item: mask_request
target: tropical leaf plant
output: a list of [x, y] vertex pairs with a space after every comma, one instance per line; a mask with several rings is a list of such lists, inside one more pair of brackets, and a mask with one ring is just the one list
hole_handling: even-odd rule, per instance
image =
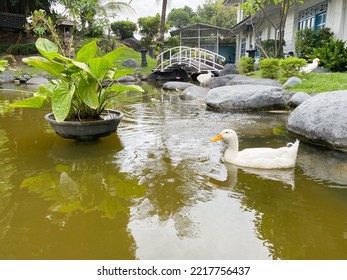
[[108, 104], [110, 100], [119, 94], [129, 91], [143, 92], [142, 88], [136, 85], [120, 85], [114, 83], [119, 77], [133, 73], [134, 69], [117, 70], [113, 68], [113, 64], [123, 50], [123, 47], [119, 48], [100, 57], [96, 57], [97, 51], [97, 42], [93, 41], [83, 46], [77, 54], [75, 59], [68, 58], [62, 55], [58, 51], [58, 46], [47, 39], [39, 38], [36, 42], [36, 46], [42, 57], [35, 56], [23, 59], [23, 62], [33, 67], [47, 72], [56, 78], [45, 85], [40, 86], [33, 96], [21, 101], [11, 104], [12, 107], [25, 107], [40, 108], [47, 102], [51, 102], [52, 108], [56, 121], [60, 122], [66, 120], [87, 120], [98, 119]]

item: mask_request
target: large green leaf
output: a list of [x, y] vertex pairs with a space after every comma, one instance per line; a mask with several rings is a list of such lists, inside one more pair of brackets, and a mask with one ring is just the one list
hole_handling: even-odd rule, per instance
[[94, 58], [97, 52], [97, 45], [95, 40], [91, 42], [82, 47], [78, 52], [76, 56], [76, 60], [83, 62], [87, 62], [91, 59]]
[[120, 93], [130, 91], [140, 92], [144, 92], [144, 91], [140, 86], [134, 85], [127, 85], [115, 84], [108, 88], [107, 92], [113, 92]]
[[43, 96], [33, 96], [20, 101], [10, 104], [10, 107], [19, 108], [41, 108], [46, 100], [47, 99]]
[[76, 61], [72, 61], [73, 64], [87, 73], [94, 79], [97, 81], [98, 79], [96, 75], [94, 74], [86, 63]]
[[58, 46], [49, 40], [45, 38], [39, 38], [38, 40], [37, 38], [36, 44], [35, 44], [39, 52], [45, 57], [49, 59], [52, 55], [52, 53], [54, 54], [58, 54]]
[[71, 105], [71, 101], [75, 91], [75, 86], [73, 85], [74, 84], [70, 85], [68, 83], [62, 82], [55, 89], [52, 96], [52, 107], [55, 118], [58, 122], [64, 121], [68, 114], [70, 110]]
[[94, 58], [89, 61], [89, 65], [91, 70], [95, 75], [100, 82], [105, 76], [110, 68], [105, 58]]
[[62, 77], [61, 72], [65, 69], [64, 65], [59, 63], [50, 61], [43, 58], [34, 57], [31, 57], [23, 59], [23, 62], [38, 69], [40, 69], [47, 72], [52, 75], [58, 78]]
[[4, 68], [8, 65], [8, 61], [6, 60], [0, 60], [0, 72], [4, 71], [6, 68]]
[[77, 91], [78, 95], [86, 105], [87, 105], [91, 108], [96, 109], [99, 105], [99, 100], [97, 94], [97, 89], [99, 85], [98, 84], [96, 80], [88, 79], [81, 79], [80, 83], [78, 85]]
[[135, 71], [135, 69], [121, 69], [123, 70], [118, 70], [114, 71], [112, 78], [114, 80], [115, 80], [123, 76], [129, 75], [134, 73]]
[[110, 68], [112, 66], [114, 62], [120, 55], [124, 50], [126, 48], [123, 46], [119, 48], [115, 50], [114, 50], [111, 52], [107, 53], [104, 57], [108, 62]]

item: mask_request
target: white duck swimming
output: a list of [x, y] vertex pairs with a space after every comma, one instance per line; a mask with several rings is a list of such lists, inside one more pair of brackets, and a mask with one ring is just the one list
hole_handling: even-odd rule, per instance
[[315, 58], [312, 63], [308, 64], [304, 67], [301, 68], [299, 72], [301, 73], [305, 73], [307, 74], [313, 72], [318, 66], [320, 60], [318, 59], [320, 58]]
[[232, 163], [239, 166], [254, 168], [271, 169], [291, 168], [295, 166], [296, 158], [299, 145], [299, 140], [296, 140], [295, 143], [288, 143], [287, 147], [275, 148], [252, 148], [246, 149], [239, 151], [238, 137], [235, 131], [231, 129], [225, 129], [215, 137], [210, 140], [213, 142], [220, 140], [222, 140], [227, 143], [228, 146], [225, 152], [223, 160], [228, 163]]

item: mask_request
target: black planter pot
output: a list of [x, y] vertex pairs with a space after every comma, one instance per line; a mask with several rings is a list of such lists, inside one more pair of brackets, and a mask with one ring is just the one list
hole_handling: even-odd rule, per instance
[[50, 113], [45, 116], [45, 118], [58, 135], [64, 138], [73, 139], [81, 141], [92, 141], [98, 139], [98, 138], [107, 136], [115, 132], [123, 116], [121, 112], [114, 110], [105, 110], [101, 115], [102, 120], [88, 121], [69, 121], [57, 122], [54, 117], [54, 113]]

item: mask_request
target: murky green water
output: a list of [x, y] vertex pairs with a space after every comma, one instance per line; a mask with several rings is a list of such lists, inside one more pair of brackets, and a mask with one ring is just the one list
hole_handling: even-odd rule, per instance
[[283, 129], [288, 115], [276, 113], [240, 114], [218, 113], [206, 111], [203, 103], [180, 100], [177, 95], [158, 96], [155, 100], [139, 102], [123, 105], [122, 110], [125, 114], [117, 133], [93, 143], [83, 143], [62, 139], [53, 132], [43, 118], [48, 110], [13, 110], [6, 107], [14, 99], [19, 99], [21, 95], [8, 92], [0, 92], [0, 259], [347, 259], [347, 154], [301, 144], [296, 169], [284, 171], [266, 171], [242, 169], [220, 162], [225, 147], [223, 143], [211, 143], [209, 139], [225, 128], [234, 128], [240, 134], [240, 148], [266, 146], [277, 147], [285, 145], [288, 140]]

